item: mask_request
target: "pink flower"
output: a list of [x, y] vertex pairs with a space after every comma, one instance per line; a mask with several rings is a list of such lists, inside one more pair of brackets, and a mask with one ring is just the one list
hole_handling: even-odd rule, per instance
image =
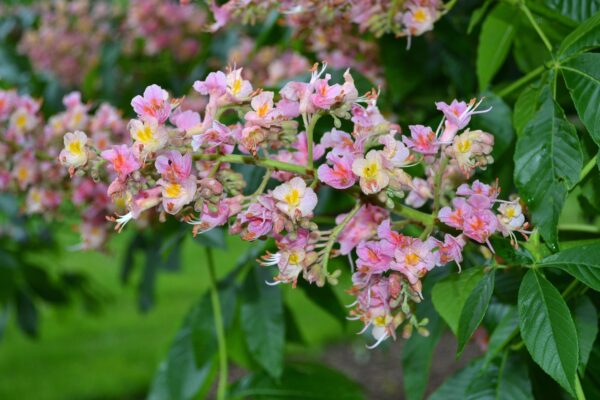
[[192, 156], [188, 153], [182, 155], [178, 151], [170, 150], [162, 155], [158, 156], [155, 162], [155, 166], [158, 172], [162, 175], [163, 179], [173, 182], [183, 182], [190, 176], [192, 164]]
[[333, 105], [337, 103], [341, 100], [340, 96], [342, 92], [342, 88], [339, 84], [335, 84], [331, 86], [328, 85], [328, 81], [332, 78], [330, 74], [326, 74], [324, 79], [319, 79], [314, 82], [315, 93], [311, 95], [311, 100], [314, 106], [319, 109], [330, 109]]
[[382, 273], [388, 270], [393, 257], [385, 252], [380, 242], [374, 241], [364, 241], [359, 243], [356, 250], [358, 255], [357, 270], [364, 273]]
[[60, 151], [59, 159], [62, 165], [75, 168], [80, 167], [86, 164], [88, 159], [88, 153], [86, 147], [88, 139], [86, 133], [79, 131], [65, 133], [64, 139], [64, 149]]
[[204, 81], [197, 80], [193, 85], [194, 90], [198, 92], [203, 95], [209, 95], [213, 98], [217, 98], [226, 93], [227, 91], [227, 77], [222, 71], [210, 72]]
[[273, 191], [273, 196], [277, 202], [276, 203], [277, 208], [294, 220], [301, 218], [311, 217], [314, 209], [317, 203], [317, 196], [312, 188], [307, 188], [303, 179], [299, 177], [296, 177], [291, 180], [276, 187]]
[[382, 154], [385, 163], [388, 164], [388, 168], [395, 168], [407, 166], [409, 159], [410, 153], [407, 147], [401, 142], [396, 140], [395, 137], [394, 132], [390, 133], [391, 134], [381, 136], [379, 139], [379, 143], [384, 145], [384, 148], [381, 154]]
[[157, 85], [150, 85], [145, 90], [143, 96], [135, 96], [132, 101], [131, 104], [134, 110], [141, 119], [154, 118], [160, 124], [164, 123], [169, 117], [171, 110], [171, 105], [168, 100], [169, 96], [167, 92]]
[[458, 187], [456, 193], [461, 196], [481, 195], [487, 197], [491, 202], [495, 201], [500, 191], [497, 185], [488, 185], [479, 181], [480, 180], [475, 180], [470, 186], [467, 184], [463, 184]]
[[168, 134], [163, 126], [159, 126], [154, 118], [150, 117], [142, 121], [135, 119], [131, 120], [128, 126], [131, 138], [140, 146], [140, 151], [145, 155], [151, 152], [154, 152], [164, 147], [168, 140]]
[[274, 119], [280, 114], [273, 107], [273, 100], [274, 92], [265, 91], [252, 98], [251, 103], [252, 111], [247, 112], [245, 116], [246, 121], [249, 123], [265, 127], [269, 127], [274, 121]]
[[446, 154], [454, 159], [463, 174], [464, 174], [468, 179], [477, 167], [484, 169], [489, 164], [493, 162], [493, 158], [491, 154], [494, 142], [494, 137], [490, 134], [479, 130], [473, 131], [468, 130], [463, 133], [454, 137], [452, 145], [445, 149]]
[[141, 164], [137, 159], [130, 148], [126, 145], [117, 145], [101, 153], [102, 158], [103, 158], [110, 162], [113, 170], [117, 173], [120, 179], [124, 179], [131, 173], [141, 168]]
[[452, 261], [456, 262], [460, 270], [461, 266], [460, 263], [463, 258], [462, 254], [462, 250], [466, 243], [461, 234], [456, 237], [451, 236], [453, 235], [446, 234], [444, 237], [444, 243], [438, 240], [434, 240], [437, 245], [438, 249], [435, 253], [434, 251], [436, 265], [442, 266]]
[[340, 130], [334, 128], [330, 131], [324, 134], [320, 142], [323, 147], [336, 149], [350, 153], [358, 152], [362, 153], [363, 149], [362, 148], [358, 149], [355, 148], [355, 143], [350, 134]]
[[137, 219], [142, 212], [156, 206], [160, 203], [161, 199], [161, 194], [162, 190], [160, 186], [144, 190], [140, 190], [133, 198], [129, 206], [133, 218]]
[[217, 121], [214, 121], [211, 126], [202, 133], [198, 135], [194, 135], [192, 138], [192, 147], [194, 151], [198, 151], [200, 148], [211, 149], [219, 147], [223, 150], [223, 153], [231, 153], [233, 150], [233, 134], [230, 128], [223, 124]]
[[464, 225], [464, 234], [470, 238], [480, 243], [487, 243], [489, 238], [496, 230], [498, 226], [498, 222], [494, 213], [486, 209], [473, 209], [473, 212], [465, 218]]
[[416, 5], [409, 6], [409, 11], [404, 14], [402, 20], [405, 26], [406, 33], [411, 36], [417, 36], [433, 29], [433, 25], [437, 17], [437, 11], [433, 8]]
[[464, 198], [457, 197], [453, 199], [452, 203], [453, 203], [454, 210], [448, 206], [444, 207], [439, 211], [438, 215], [438, 219], [447, 225], [457, 229], [462, 229], [465, 222], [465, 218], [471, 214], [472, 209], [469, 205]]
[[186, 132], [186, 133], [194, 128], [196, 128], [201, 124], [201, 120], [200, 115], [196, 112], [190, 110], [186, 110], [172, 115], [170, 119], [177, 128], [182, 131]]
[[428, 199], [432, 199], [433, 195], [432, 188], [428, 181], [420, 178], [414, 178], [412, 181], [412, 188], [405, 200], [406, 204], [413, 207], [418, 208], [422, 207]]
[[395, 253], [395, 261], [390, 265], [391, 269], [401, 272], [409, 281], [413, 285], [417, 283], [426, 273], [435, 267], [435, 258], [433, 252], [434, 243], [429, 240], [424, 242], [415, 238], [410, 238], [406, 246], [398, 248]]
[[250, 241], [255, 240], [272, 232], [274, 225], [274, 217], [277, 211], [276, 210], [273, 197], [263, 195], [258, 198], [256, 202], [251, 203], [247, 210], [239, 214], [238, 219], [239, 224], [246, 226], [246, 231], [241, 235], [242, 239]]
[[449, 105], [444, 102], [436, 102], [436, 106], [438, 110], [442, 111], [446, 119], [445, 124], [445, 129], [440, 138], [440, 142], [449, 143], [458, 131], [465, 128], [469, 123], [472, 115], [480, 113], [488, 112], [491, 108], [484, 110], [476, 111], [482, 100], [476, 103], [476, 99], [471, 99], [468, 104], [462, 101], [453, 100], [450, 105]]
[[319, 180], [332, 187], [338, 189], [345, 189], [350, 187], [355, 184], [357, 177], [352, 171], [352, 164], [355, 158], [348, 153], [337, 151], [335, 149], [327, 154], [327, 160], [332, 166], [323, 163], [318, 169], [317, 172]]
[[[379, 224], [385, 219], [389, 217], [389, 212], [382, 208], [368, 204], [364, 206], [363, 205], [342, 231], [338, 237], [338, 242], [340, 245], [340, 253], [347, 256], [361, 241], [368, 240], [374, 236], [377, 231]], [[341, 214], [336, 217], [336, 224], [340, 224], [348, 214]]]
[[277, 241], [278, 252], [274, 254], [268, 254], [262, 258], [261, 265], [265, 266], [278, 265], [279, 273], [274, 279], [276, 283], [292, 283], [294, 288], [295, 287], [299, 274], [309, 267], [311, 262], [315, 260], [314, 256], [311, 257], [310, 232], [305, 229], [299, 229], [293, 238], [288, 235]]
[[411, 138], [403, 137], [403, 142], [411, 149], [422, 154], [429, 155], [434, 155], [438, 152], [439, 146], [435, 134], [431, 128], [423, 125], [411, 125], [409, 127], [411, 134]]

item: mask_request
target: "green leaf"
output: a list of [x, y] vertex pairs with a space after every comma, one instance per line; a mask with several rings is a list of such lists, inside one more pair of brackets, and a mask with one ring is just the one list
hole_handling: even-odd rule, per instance
[[427, 337], [415, 333], [406, 342], [402, 350], [402, 363], [404, 391], [406, 400], [418, 400], [423, 399], [429, 381], [429, 377], [432, 361], [433, 353], [442, 335], [444, 324], [439, 315], [436, 313], [431, 300], [427, 298], [417, 306], [416, 314], [421, 318], [428, 318], [429, 322], [426, 326], [430, 333]]
[[534, 399], [526, 365], [518, 355], [512, 353], [512, 356], [507, 349], [501, 359], [481, 371], [473, 380], [467, 388], [466, 399], [471, 400], [523, 400]]
[[496, 255], [502, 258], [503, 262], [513, 265], [528, 265], [533, 263], [533, 258], [529, 251], [522, 246], [515, 248], [507, 238], [496, 236], [490, 238], [493, 249], [494, 248]]
[[[195, 360], [198, 365], [204, 365], [214, 354], [217, 347], [217, 341], [213, 310], [210, 293], [206, 293], [192, 310], [189, 316], [192, 329], [192, 338]], [[219, 289], [219, 297], [224, 327], [226, 331], [231, 326], [234, 316], [236, 308], [236, 297], [237, 291], [234, 285], [228, 285]]]
[[569, 248], [560, 252], [545, 258], [537, 264], [542, 267], [549, 267], [558, 268], [568, 273], [596, 291], [600, 291], [600, 242]]
[[591, 353], [593, 345], [596, 339], [598, 332], [598, 313], [594, 305], [587, 295], [576, 299], [573, 306], [573, 316], [578, 336], [579, 350], [579, 372], [583, 375]]
[[600, 9], [600, 0], [545, 0], [546, 6], [573, 20], [581, 22], [596, 14]]
[[484, 4], [480, 7], [472, 12], [471, 16], [467, 30], [467, 34], [470, 34], [475, 27], [476, 25], [480, 23], [492, 2], [491, 0], [485, 0]]
[[287, 364], [280, 381], [276, 381], [264, 372], [260, 372], [248, 375], [236, 382], [230, 392], [230, 398], [235, 399], [246, 399], [250, 398], [255, 400], [276, 399], [295, 399], [318, 400], [334, 399], [345, 400], [360, 400], [365, 399], [362, 389], [358, 384], [337, 371], [318, 364], [306, 363]]
[[519, 317], [516, 308], [511, 307], [510, 311], [504, 316], [495, 329], [489, 339], [487, 352], [484, 357], [484, 365], [489, 364], [508, 344], [516, 335], [519, 329]]
[[15, 296], [16, 302], [17, 321], [19, 326], [24, 333], [31, 337], [36, 337], [38, 334], [38, 328], [39, 314], [36, 306], [30, 297], [22, 291], [18, 291]]
[[266, 281], [273, 280], [267, 268], [253, 268], [247, 275], [242, 292], [243, 302], [241, 308], [241, 318], [242, 328], [245, 334], [248, 347], [255, 360], [273, 377], [280, 377], [283, 370], [283, 364], [285, 329], [282, 296], [280, 288], [267, 285]]
[[543, 238], [555, 249], [557, 248], [557, 223], [569, 189], [573, 187], [578, 181], [583, 162], [581, 147], [574, 126], [567, 121], [561, 108], [551, 97], [550, 90], [545, 88], [541, 97], [545, 99], [539, 110], [525, 128], [522, 135], [518, 138], [514, 157], [515, 165], [515, 183], [520, 193], [528, 205], [532, 218], [533, 225], [538, 228]]
[[488, 308], [494, 289], [494, 282], [495, 272], [491, 271], [483, 276], [471, 292], [468, 297], [462, 309], [458, 325], [458, 332], [457, 337], [458, 341], [457, 358], [462, 352], [466, 344], [482, 321]]
[[540, 94], [540, 88], [533, 85], [530, 85], [524, 90], [520, 94], [514, 106], [513, 119], [514, 128], [515, 128], [517, 136], [521, 136], [523, 130], [527, 124], [533, 117], [538, 109], [539, 105], [538, 102]]
[[456, 336], [458, 329], [459, 319], [464, 305], [470, 293], [477, 284], [483, 275], [483, 268], [471, 268], [459, 274], [453, 274], [441, 281], [435, 284], [432, 290], [432, 301], [435, 308], [440, 315], [447, 323]]
[[575, 381], [577, 372], [579, 353], [576, 328], [567, 305], [556, 288], [540, 273], [535, 270], [530, 270], [525, 276], [520, 286], [518, 307], [519, 311], [521, 333], [526, 346], [534, 361], [566, 390], [573, 395], [575, 391]]
[[511, 121], [512, 116], [510, 107], [499, 97], [490, 91], [481, 94], [484, 99], [480, 107], [484, 109], [491, 107], [493, 110], [487, 113], [480, 114], [473, 118], [471, 124], [474, 129], [481, 129], [492, 134], [495, 138], [494, 147], [492, 154], [494, 159], [498, 159], [509, 148], [513, 141], [515, 136]]
[[590, 107], [591, 104], [600, 104], [600, 54], [593, 53], [582, 54], [561, 65], [561, 70], [579, 116], [581, 120], [596, 143], [600, 146], [600, 113], [598, 113], [596, 107]]
[[515, 34], [515, 17], [517, 13], [517, 9], [505, 3], [501, 3], [496, 6], [487, 17], [483, 23], [479, 38], [476, 67], [480, 90], [486, 89], [504, 62], [507, 56]]
[[469, 364], [469, 365], [458, 372], [445, 381], [429, 398], [429, 400], [464, 400], [467, 395], [467, 389], [481, 370], [483, 362], [481, 359], [478, 359]]
[[[204, 363], [198, 364], [195, 358], [193, 339], [193, 329], [196, 318], [194, 316], [202, 305], [202, 302], [195, 306], [188, 315], [170, 346], [166, 359], [161, 363], [156, 373], [147, 400], [161, 400], [165, 399], [174, 400], [194, 399], [201, 388], [208, 380], [214, 359], [212, 355], [204, 359]], [[213, 346], [212, 352], [213, 356], [217, 346]]]
[[558, 59], [563, 60], [580, 53], [600, 46], [600, 13], [598, 13], [582, 23], [564, 39], [558, 51]]
[[321, 308], [339, 321], [342, 326], [346, 326], [347, 320], [348, 310], [342, 305], [338, 297], [330, 285], [326, 285], [322, 287], [312, 284], [302, 279], [298, 281], [298, 285], [305, 293], [308, 299], [312, 301], [316, 305]]
[[197, 235], [194, 239], [195, 242], [201, 246], [206, 247], [225, 249], [227, 248], [225, 230], [222, 228], [215, 228], [203, 233]]

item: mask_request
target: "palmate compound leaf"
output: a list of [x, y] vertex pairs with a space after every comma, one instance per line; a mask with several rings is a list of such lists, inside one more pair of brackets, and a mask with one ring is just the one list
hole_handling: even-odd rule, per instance
[[574, 396], [576, 377], [579, 360], [579, 348], [576, 328], [569, 309], [558, 290], [538, 271], [531, 269], [525, 276], [520, 286], [518, 304], [521, 334], [526, 347], [533, 359], [540, 367], [566, 390]]
[[538, 262], [537, 265], [541, 267], [547, 267], [558, 268], [568, 273], [596, 291], [600, 291], [600, 241], [597, 242], [569, 248], [547, 257]]
[[600, 114], [597, 106], [600, 102], [600, 54], [594, 53], [585, 53], [578, 56], [561, 65], [561, 70], [565, 80], [568, 89], [575, 105], [578, 115], [595, 142], [600, 146]]
[[544, 2], [548, 7], [573, 20], [581, 22], [596, 14], [600, 11], [600, 0], [545, 0]]
[[559, 60], [563, 61], [573, 56], [594, 48], [600, 47], [600, 13], [597, 13], [582, 23], [563, 40], [557, 54]]
[[515, 183], [528, 206], [532, 217], [533, 225], [537, 227], [545, 240], [554, 250], [558, 250], [558, 242], [557, 223], [569, 190], [578, 182], [583, 160], [581, 146], [574, 126], [566, 120], [564, 112], [551, 96], [550, 90], [547, 86], [541, 94], [543, 101], [541, 108], [536, 112], [533, 118], [525, 127], [522, 134], [518, 139], [514, 156], [515, 166]]

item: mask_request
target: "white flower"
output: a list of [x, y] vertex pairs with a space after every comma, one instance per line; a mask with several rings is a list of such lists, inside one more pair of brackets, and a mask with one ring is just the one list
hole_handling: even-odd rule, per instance
[[352, 165], [352, 170], [356, 175], [360, 177], [360, 186], [362, 191], [366, 194], [372, 194], [377, 193], [386, 187], [389, 183], [389, 177], [382, 165], [382, 158], [380, 152], [376, 150], [372, 150], [367, 153], [366, 157], [357, 158]]
[[298, 177], [296, 177], [287, 182], [282, 184], [273, 190], [273, 196], [277, 201], [276, 205], [280, 210], [293, 219], [300, 217], [310, 217], [317, 203], [317, 197], [312, 188], [307, 188], [305, 181]]
[[168, 139], [168, 135], [164, 128], [160, 127], [155, 119], [151, 118], [143, 122], [136, 119], [131, 120], [129, 127], [130, 134], [133, 140], [143, 145], [143, 152], [145, 153], [154, 152], [164, 147]]
[[64, 148], [59, 155], [59, 160], [64, 166], [77, 168], [86, 164], [88, 157], [86, 146], [88, 139], [85, 133], [81, 131], [67, 132], [64, 137]]

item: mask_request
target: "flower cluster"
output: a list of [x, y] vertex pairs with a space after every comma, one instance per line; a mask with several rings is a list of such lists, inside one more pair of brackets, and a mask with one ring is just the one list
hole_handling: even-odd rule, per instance
[[201, 50], [200, 36], [205, 29], [207, 16], [205, 11], [194, 4], [181, 4], [177, 1], [151, 0], [131, 0], [128, 5], [125, 26], [125, 47], [127, 52], [133, 52], [137, 39], [143, 39], [143, 52], [147, 55], [154, 55], [164, 50], [172, 51], [178, 60], [187, 60], [197, 55]]
[[[115, 212], [115, 206], [107, 194], [107, 185], [92, 178], [97, 178], [97, 171], [91, 171], [91, 177], [85, 177], [75, 173], [75, 169], [85, 166], [90, 159], [98, 158], [95, 153], [89, 151], [90, 145], [99, 150], [108, 148], [112, 143], [124, 141], [125, 124], [118, 112], [108, 104], [102, 104], [92, 112], [92, 106], [82, 102], [79, 92], [69, 93], [63, 100], [65, 111], [52, 116], [45, 123], [40, 111], [40, 101], [10, 91], [0, 91], [0, 125], [4, 133], [0, 139], [0, 191], [23, 196], [22, 209], [27, 214], [40, 214], [46, 217], [63, 217], [58, 209], [65, 199], [69, 199], [82, 210], [82, 221], [79, 229], [82, 236], [81, 248], [96, 249], [103, 245], [107, 230], [106, 215]], [[74, 178], [74, 185], [65, 185], [70, 175]], [[71, 168], [66, 172], [61, 163]], [[72, 193], [67, 187], [73, 187]], [[89, 132], [89, 137], [83, 131]]]
[[417, 36], [431, 30], [443, 11], [443, 3], [438, 0], [411, 0], [400, 2], [389, 0], [340, 1], [328, 2], [311, 0], [293, 1], [251, 0], [230, 0], [219, 6], [213, 1], [211, 9], [215, 21], [211, 27], [213, 31], [222, 27], [231, 21], [247, 23], [253, 23], [258, 19], [264, 18], [269, 11], [276, 10], [280, 12], [293, 24], [299, 20], [309, 20], [320, 25], [328, 23], [350, 22], [356, 25], [360, 32], [368, 31], [379, 37], [385, 33], [393, 33], [399, 36]]
[[[91, 172], [111, 179], [106, 195], [124, 201], [127, 212], [113, 219], [120, 230], [130, 221], [157, 214], [160, 221], [170, 215], [192, 226], [192, 232], [197, 235], [219, 226], [229, 226], [230, 232], [248, 241], [274, 238], [277, 249], [261, 257], [260, 264], [278, 267], [273, 284], [296, 283], [300, 277], [315, 285], [336, 284], [341, 271], [329, 271], [329, 260], [346, 254], [355, 268], [349, 293], [357, 298], [351, 317], [362, 320], [378, 343], [394, 335], [401, 324], [405, 337], [414, 329], [425, 335], [425, 323], [413, 315], [414, 303], [421, 299], [421, 279], [432, 269], [451, 262], [462, 263], [462, 251], [468, 239], [483, 244], [496, 231], [514, 239], [514, 232], [528, 233], [519, 201], [504, 202], [497, 199], [499, 188], [478, 182], [466, 183], [476, 171], [492, 162], [493, 135], [467, 128], [472, 115], [490, 110], [479, 110], [480, 101], [436, 103], [444, 117], [436, 130], [424, 125], [409, 125], [410, 135], [402, 135], [400, 126], [387, 121], [377, 106], [377, 92], [359, 95], [350, 72], [345, 72], [342, 82], [334, 83], [324, 67], [313, 66], [309, 81], [290, 81], [277, 93], [252, 86], [240, 69], [212, 72], [192, 86], [207, 101], [203, 114], [187, 108], [158, 85], [152, 85], [130, 102], [137, 117], [128, 123], [130, 139], [101, 150], [82, 133], [67, 134], [61, 160], [75, 175]], [[335, 216], [315, 216], [320, 196], [330, 192], [353, 200], [352, 209]], [[264, 171], [262, 180], [250, 186], [239, 169], [240, 164], [251, 165]], [[425, 174], [413, 177], [406, 168], [422, 163]], [[439, 229], [438, 221], [458, 230], [454, 234], [444, 233]], [[401, 230], [408, 225], [421, 230], [417, 238]], [[84, 158], [80, 154], [101, 154], [95, 158]], [[491, 207], [500, 203], [496, 214]], [[414, 208], [425, 208], [429, 213]]]
[[110, 30], [110, 20], [114, 11], [108, 3], [103, 1], [93, 2], [89, 0], [77, 0], [71, 1], [59, 0], [45, 3], [41, 5], [39, 26], [35, 29], [26, 31], [19, 44], [19, 50], [28, 56], [35, 69], [39, 71], [52, 73], [60, 82], [66, 85], [73, 85], [80, 84], [85, 76], [97, 63], [99, 59], [102, 45], [108, 37]]

